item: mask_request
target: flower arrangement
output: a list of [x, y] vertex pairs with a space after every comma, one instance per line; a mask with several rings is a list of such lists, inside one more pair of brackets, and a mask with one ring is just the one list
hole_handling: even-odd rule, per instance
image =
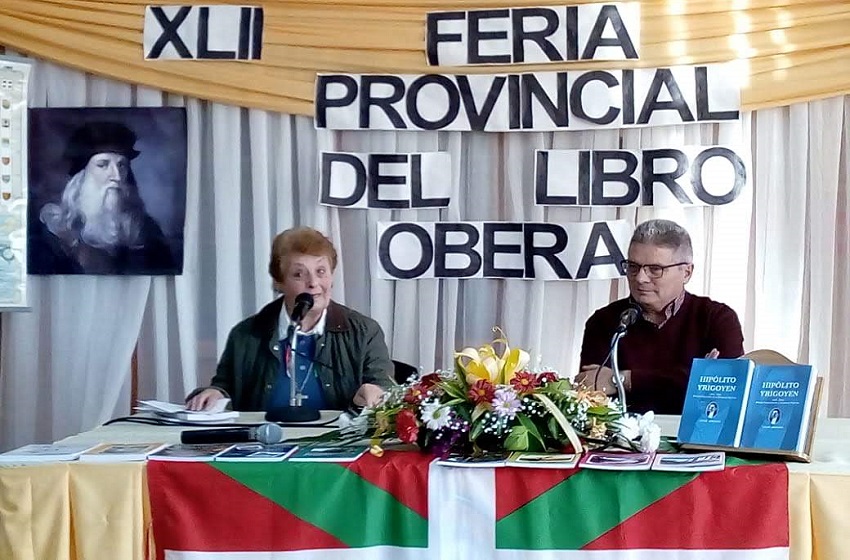
[[474, 455], [487, 452], [528, 451], [562, 451], [572, 448], [576, 453], [588, 448], [614, 445], [640, 451], [654, 451], [658, 446], [661, 432], [650, 413], [641, 417], [624, 414], [617, 403], [601, 392], [576, 385], [552, 371], [533, 371], [528, 369], [529, 355], [523, 349], [511, 348], [500, 329], [493, 328], [500, 336], [490, 343], [477, 348], [466, 348], [454, 354], [454, 370], [414, 376], [405, 383], [388, 391], [380, 405], [368, 410], [348, 429], [379, 440], [398, 438], [442, 457], [451, 453]]

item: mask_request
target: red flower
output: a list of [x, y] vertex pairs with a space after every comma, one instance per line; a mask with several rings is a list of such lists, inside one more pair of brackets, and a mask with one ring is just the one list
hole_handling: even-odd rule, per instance
[[431, 373], [424, 376], [420, 379], [419, 383], [425, 391], [431, 388], [441, 381], [441, 376], [437, 373]]
[[559, 379], [558, 375], [554, 372], [550, 371], [547, 371], [539, 374], [538, 379], [541, 384], [545, 384], [554, 382]]
[[416, 383], [409, 388], [402, 399], [409, 404], [417, 404], [421, 402], [425, 397], [426, 390], [421, 383]]
[[526, 371], [522, 371], [515, 374], [515, 376], [510, 382], [513, 388], [520, 394], [526, 394], [531, 392], [540, 385], [540, 381], [535, 374]]
[[488, 403], [494, 398], [495, 392], [495, 387], [489, 380], [479, 379], [469, 388], [468, 396], [475, 404]]
[[415, 443], [418, 437], [419, 429], [418, 423], [414, 414], [410, 409], [403, 409], [396, 415], [396, 428], [399, 439], [406, 443]]

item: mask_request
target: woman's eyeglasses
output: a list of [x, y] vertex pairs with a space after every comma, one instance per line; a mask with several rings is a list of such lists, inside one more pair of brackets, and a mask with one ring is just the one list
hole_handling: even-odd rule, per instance
[[656, 279], [661, 278], [666, 270], [673, 267], [691, 264], [688, 262], [680, 262], [668, 265], [650, 264], [644, 265], [628, 260], [621, 261], [621, 271], [628, 275], [633, 277], [638, 275], [642, 269], [644, 270], [647, 276], [652, 279]]

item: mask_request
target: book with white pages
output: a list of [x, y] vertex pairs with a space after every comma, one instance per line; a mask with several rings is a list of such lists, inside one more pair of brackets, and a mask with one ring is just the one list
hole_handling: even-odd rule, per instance
[[166, 443], [159, 442], [155, 443], [108, 443], [102, 444], [80, 455], [79, 460], [81, 462], [101, 463], [145, 461], [149, 455], [158, 451], [168, 446]]
[[36, 463], [59, 462], [75, 461], [84, 453], [97, 446], [97, 444], [65, 444], [57, 443], [55, 444], [29, 444], [7, 452], [0, 454], [0, 462], [5, 463]]
[[239, 411], [225, 410], [227, 405], [230, 403], [230, 399], [223, 398], [216, 401], [211, 409], [196, 411], [190, 410], [186, 408], [185, 404], [176, 404], [163, 401], [153, 400], [145, 400], [139, 401], [136, 410], [144, 412], [150, 412], [165, 417], [178, 420], [192, 422], [219, 422], [239, 418]]

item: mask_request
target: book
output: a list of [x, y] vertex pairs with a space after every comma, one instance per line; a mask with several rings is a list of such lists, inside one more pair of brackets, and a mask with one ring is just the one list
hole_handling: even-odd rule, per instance
[[497, 453], [494, 452], [471, 456], [456, 454], [450, 454], [447, 456], [436, 459], [435, 463], [442, 466], [455, 467], [483, 468], [494, 467], [501, 467], [506, 466], [509, 453]]
[[279, 443], [266, 445], [259, 443], [250, 443], [248, 444], [239, 444], [234, 446], [230, 449], [215, 457], [214, 461], [256, 461], [271, 462], [282, 461], [291, 455], [298, 449], [298, 445]]
[[212, 461], [219, 455], [233, 447], [233, 444], [224, 443], [222, 444], [175, 444], [164, 448], [148, 456], [148, 460], [181, 461]]
[[172, 419], [190, 422], [221, 422], [227, 420], [239, 418], [239, 411], [225, 410], [226, 406], [230, 403], [230, 399], [223, 398], [216, 401], [213, 408], [208, 410], [198, 411], [188, 410], [184, 404], [176, 404], [163, 401], [153, 400], [145, 400], [139, 401], [136, 410], [142, 412], [149, 412]]
[[739, 444], [743, 417], [741, 413], [745, 406], [748, 396], [755, 364], [751, 360], [733, 359], [695, 359], [692, 365], [678, 433], [678, 440], [698, 444], [736, 446]]
[[536, 468], [565, 469], [575, 468], [580, 458], [580, 454], [570, 453], [519, 452], [514, 452], [507, 458], [507, 466], [515, 467]]
[[116, 443], [112, 444], [102, 444], [80, 455], [79, 462], [122, 462], [145, 461], [149, 455], [164, 448], [169, 444], [163, 443]]
[[708, 452], [691, 454], [669, 453], [658, 453], [654, 458], [651, 469], [656, 471], [689, 472], [719, 471], [725, 469], [725, 452], [721, 451]]
[[29, 444], [7, 452], [0, 454], [0, 462], [9, 463], [38, 463], [72, 461], [77, 460], [82, 454], [97, 446], [92, 444], [66, 444], [56, 443], [54, 444]]
[[652, 465], [654, 453], [615, 452], [596, 451], [589, 451], [581, 459], [578, 464], [579, 468], [584, 468], [606, 470], [649, 470]]
[[289, 457], [289, 460], [293, 462], [351, 462], [355, 461], [359, 458], [368, 450], [368, 446], [356, 445], [315, 445], [317, 446], [302, 447]]
[[[776, 455], [790, 460], [809, 461], [822, 383], [809, 365], [791, 363], [777, 364], [758, 364], [746, 359], [730, 360], [694, 360], [678, 434], [679, 443], [683, 449], [702, 450], [719, 450], [747, 454]], [[734, 394], [736, 402], [720, 405], [721, 400], [705, 400], [706, 392]], [[717, 402], [717, 409], [707, 409], [711, 402]], [[738, 381], [739, 375], [746, 375], [746, 383]], [[709, 420], [719, 420], [720, 425], [709, 424]], [[700, 384], [712, 386], [708, 390]], [[742, 395], [740, 387], [746, 388]], [[709, 412], [714, 415], [709, 419]]]
[[747, 448], [799, 452], [803, 450], [806, 421], [811, 411], [813, 386], [815, 379], [810, 365], [762, 365], [755, 369], [741, 435], [741, 446]]

